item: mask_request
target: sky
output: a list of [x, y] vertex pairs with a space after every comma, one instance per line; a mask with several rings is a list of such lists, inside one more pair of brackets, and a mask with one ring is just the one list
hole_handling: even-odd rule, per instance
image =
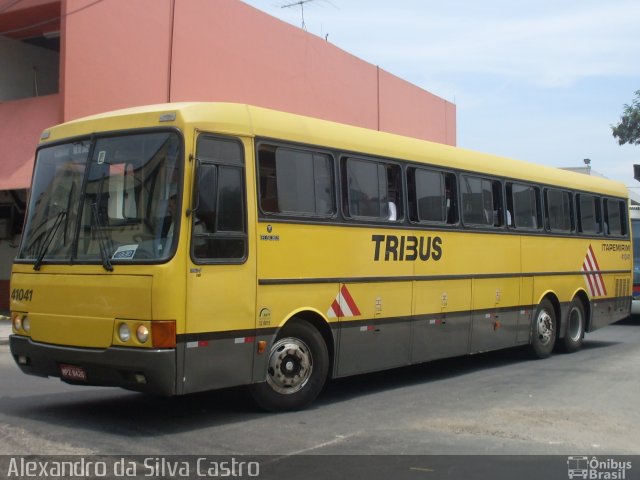
[[305, 29], [344, 50], [455, 104], [457, 113], [457, 146], [557, 167], [581, 167], [585, 158], [590, 159], [593, 170], [632, 187], [640, 195], [640, 182], [633, 180], [633, 163], [640, 163], [640, 146], [620, 145], [611, 133], [611, 125], [618, 124], [625, 104], [630, 104], [640, 86], [640, 0], [311, 0], [301, 6], [282, 7], [300, 0], [242, 0], [247, 3], [290, 24], [301, 28], [303, 11]]

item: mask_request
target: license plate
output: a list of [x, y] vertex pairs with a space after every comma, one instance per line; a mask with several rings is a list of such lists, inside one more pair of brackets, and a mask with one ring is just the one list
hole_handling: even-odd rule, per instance
[[61, 375], [64, 379], [77, 382], [87, 382], [87, 376], [84, 368], [77, 366], [61, 364], [60, 367]]

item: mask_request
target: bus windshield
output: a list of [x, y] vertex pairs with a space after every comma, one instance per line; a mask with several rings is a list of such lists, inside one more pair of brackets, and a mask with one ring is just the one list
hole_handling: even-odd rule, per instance
[[169, 258], [177, 242], [179, 217], [178, 208], [181, 197], [179, 159], [182, 143], [178, 133], [162, 131], [93, 138], [42, 147], [37, 154], [32, 189], [23, 236], [17, 260], [34, 261], [34, 268], [38, 269], [43, 262], [64, 263], [100, 263], [109, 271], [113, 262], [161, 261]]

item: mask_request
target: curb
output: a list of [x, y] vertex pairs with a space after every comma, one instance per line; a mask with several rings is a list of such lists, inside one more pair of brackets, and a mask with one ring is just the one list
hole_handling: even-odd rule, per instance
[[[0, 315], [0, 345], [6, 345], [10, 342], [9, 341], [8, 335], [12, 333], [11, 328], [10, 317], [2, 315]], [[8, 334], [5, 336], [3, 333], [5, 322], [7, 327]]]

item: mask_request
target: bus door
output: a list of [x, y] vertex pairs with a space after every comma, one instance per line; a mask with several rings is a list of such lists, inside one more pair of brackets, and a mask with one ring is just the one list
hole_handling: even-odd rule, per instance
[[256, 276], [255, 255], [249, 252], [248, 234], [247, 199], [244, 152], [243, 144], [236, 139], [203, 133], [197, 137], [192, 212], [190, 219], [191, 234], [190, 253], [187, 263], [186, 326], [186, 344], [184, 360], [184, 393], [197, 390], [211, 389], [249, 383], [252, 377], [254, 347]]

